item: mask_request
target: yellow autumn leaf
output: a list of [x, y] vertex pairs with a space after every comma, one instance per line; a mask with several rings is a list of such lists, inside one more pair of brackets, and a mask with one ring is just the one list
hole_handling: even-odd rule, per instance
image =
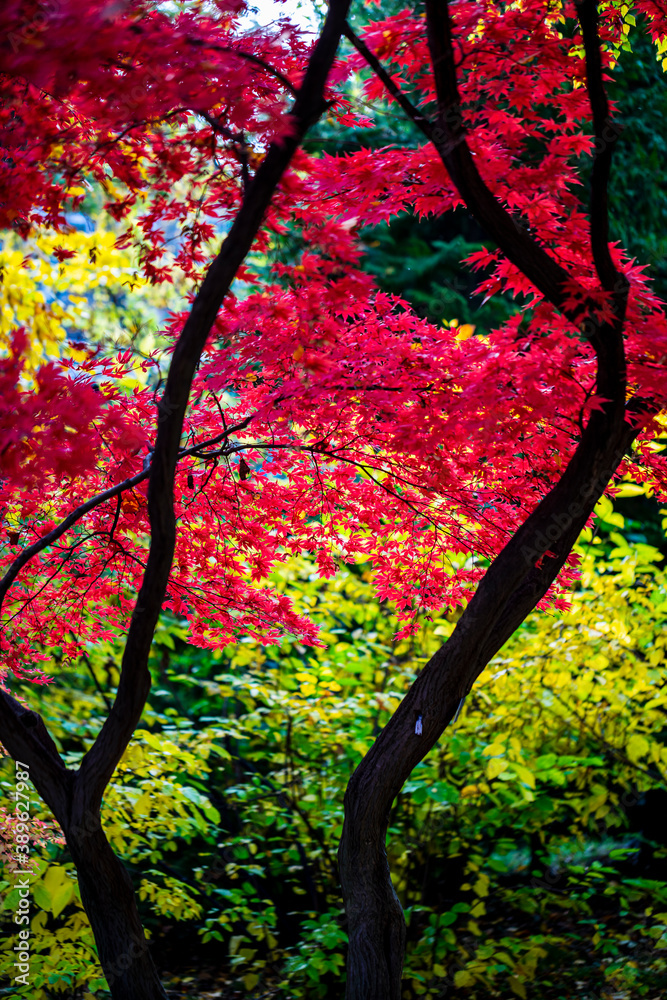
[[455, 339], [460, 342], [468, 339], [474, 334], [476, 327], [472, 324], [464, 324], [459, 327]]
[[486, 774], [490, 781], [506, 770], [508, 766], [507, 762], [498, 758], [494, 758], [489, 761], [486, 770]]
[[646, 738], [636, 733], [631, 736], [626, 745], [626, 753], [628, 757], [633, 763], [637, 763], [641, 757], [646, 756], [650, 750], [650, 745]]
[[535, 774], [525, 766], [518, 764], [513, 764], [513, 769], [519, 779], [527, 784], [532, 789], [536, 788]]
[[[473, 886], [473, 890], [478, 897], [486, 897], [489, 893], [489, 887], [490, 881], [489, 876], [484, 873], [480, 873], [478, 878]], [[474, 917], [477, 914], [473, 914]]]
[[645, 484], [629, 483], [623, 483], [615, 491], [615, 497], [620, 498], [630, 498], [646, 494], [647, 488]]
[[516, 976], [510, 976], [508, 980], [510, 987], [515, 994], [523, 1000], [526, 1000], [527, 995], [525, 987], [522, 981]]

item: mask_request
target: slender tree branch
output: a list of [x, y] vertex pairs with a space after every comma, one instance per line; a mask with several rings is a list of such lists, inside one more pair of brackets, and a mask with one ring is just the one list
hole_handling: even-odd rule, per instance
[[521, 227], [492, 193], [480, 175], [466, 139], [458, 87], [447, 3], [440, 0], [426, 0], [428, 39], [435, 79], [438, 102], [437, 120], [434, 124], [418, 110], [400, 90], [376, 57], [348, 26], [346, 35], [411, 119], [434, 145], [462, 199], [491, 239], [495, 241], [510, 261], [520, 268], [545, 297], [575, 324], [586, 307], [583, 287], [581, 306], [566, 309], [567, 285], [572, 286], [573, 280], [566, 270], [531, 236]]
[[[222, 52], [236, 56], [241, 59], [252, 63], [262, 68], [281, 82], [292, 95], [296, 96], [297, 90], [288, 78], [279, 70], [261, 57], [230, 46], [225, 46], [213, 45], [209, 47], [218, 52]], [[127, 72], [131, 72], [137, 68], [133, 64], [125, 62], [121, 60], [115, 60], [114, 65]], [[201, 45], [199, 39], [190, 39], [190, 44]]]
[[591, 248], [597, 273], [603, 287], [608, 291], [627, 294], [628, 279], [615, 268], [609, 250], [609, 231], [608, 186], [614, 149], [620, 134], [620, 128], [612, 121], [603, 79], [603, 70], [598, 32], [598, 14], [596, 0], [577, 0], [576, 9], [583, 36], [585, 53], [587, 90], [591, 106], [596, 143], [590, 182], [590, 226]]
[[91, 661], [88, 655], [83, 651], [81, 655], [90, 674], [96, 688], [103, 700], [108, 711], [110, 711], [112, 706], [107, 694], [102, 687], [98, 679]]
[[[564, 307], [568, 288], [572, 289], [574, 278], [516, 223], [500, 204], [481, 178], [465, 138], [457, 80], [448, 0], [425, 0], [429, 44], [438, 100], [438, 122], [446, 142], [436, 137], [435, 146], [468, 208], [507, 257], [529, 278], [548, 300], [574, 323], [579, 323], [582, 312], [590, 310], [592, 304], [582, 292], [581, 303], [574, 309]], [[622, 331], [627, 301], [628, 282], [613, 269], [611, 284], [615, 294], [615, 323], [606, 324], [587, 317], [579, 328], [596, 350], [598, 365], [597, 380], [598, 392], [605, 399], [625, 402], [626, 370]], [[590, 80], [597, 126], [603, 128], [600, 120], [607, 108], [601, 74], [601, 64], [596, 24], [596, 12], [589, 9], [594, 0], [582, 0], [581, 6], [586, 6], [584, 19], [593, 20], [586, 28], [589, 46], [598, 48], [597, 55], [591, 54]], [[598, 248], [592, 247], [593, 255], [600, 254], [600, 240], [605, 240], [606, 254], [606, 192], [600, 205], [596, 202], [595, 238]], [[603, 163], [605, 192], [612, 151]]]
[[213, 46], [216, 50], [230, 53], [237, 56], [262, 68], [279, 80], [292, 95], [296, 97], [298, 93], [296, 89], [287, 76], [262, 58], [254, 54], [243, 51], [230, 47], [225, 47]]
[[230, 141], [234, 142], [237, 148], [236, 151], [237, 158], [241, 168], [242, 192], [244, 197], [250, 178], [248, 153], [249, 149], [246, 144], [244, 132], [236, 134], [217, 119], [205, 111], [200, 110], [195, 112], [206, 121], [214, 131]]
[[[120, 498], [121, 494], [148, 478], [150, 474], [150, 466], [140, 472], [90, 499], [77, 507], [53, 529], [19, 554], [9, 567], [0, 583], [0, 609], [8, 591], [22, 568], [35, 556], [50, 546], [70, 528], [80, 521], [87, 513], [114, 497]], [[214, 445], [223, 439], [245, 428], [254, 418], [254, 414], [206, 441], [179, 451], [179, 459], [197, 454], [200, 448]], [[117, 507], [111, 531], [112, 535], [118, 519], [119, 505]]]
[[[619, 272], [613, 263], [608, 244], [609, 234], [608, 187], [613, 154], [619, 131], [611, 122], [608, 102], [603, 80], [603, 72], [598, 31], [598, 16], [596, 0], [577, 0], [576, 8], [584, 39], [587, 85], [596, 139], [596, 147], [591, 176], [590, 211], [590, 235], [591, 251], [598, 276], [603, 288], [612, 294], [612, 301], [616, 322], [596, 332], [595, 343], [598, 356], [597, 390], [602, 397], [608, 399], [626, 391], [626, 366], [622, 330], [628, 299], [629, 283], [625, 275]], [[594, 326], [590, 319], [584, 325]]]
[[166, 590], [175, 546], [176, 528], [173, 504], [174, 477], [182, 429], [195, 371], [218, 312], [239, 267], [251, 247], [275, 191], [305, 133], [325, 109], [324, 90], [345, 23], [350, 0], [331, 0], [324, 26], [312, 53], [292, 110], [290, 131], [272, 143], [244, 195], [242, 205], [215, 261], [211, 264], [193, 303], [189, 316], [176, 345], [159, 409], [158, 431], [150, 469], [148, 499], [151, 540], [146, 568], [127, 636], [115, 702], [96, 740], [84, 758], [77, 776], [77, 795], [97, 808], [104, 790], [138, 722], [150, 688], [149, 655], [153, 635]]
[[242, 142], [242, 135], [234, 132], [216, 118], [204, 110], [198, 109], [193, 109], [195, 113], [205, 120], [209, 124], [213, 130], [227, 140], [237, 143]]
[[375, 55], [355, 32], [347, 21], [343, 33], [367, 62], [369, 66], [383, 83], [389, 92], [403, 109], [411, 120], [419, 127], [429, 140], [434, 141], [434, 127], [430, 119], [422, 114], [402, 91]]
[[149, 471], [145, 470], [94, 497], [77, 507], [52, 530], [20, 553], [12, 563], [0, 582], [0, 608], [9, 589], [23, 567], [36, 555], [51, 545], [84, 516], [99, 505], [133, 487], [148, 477]]

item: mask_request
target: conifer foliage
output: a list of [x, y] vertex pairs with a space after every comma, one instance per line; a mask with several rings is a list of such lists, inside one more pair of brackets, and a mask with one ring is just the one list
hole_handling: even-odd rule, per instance
[[[268, 28], [249, 27], [243, 0], [163, 6], [140, 0], [125, 3], [9, 0], [0, 13], [3, 88], [0, 223], [26, 243], [39, 231], [63, 233], [53, 253], [54, 274], [81, 251], [66, 247], [72, 217], [98, 191], [120, 248], [133, 252], [142, 281], [186, 288], [186, 297], [165, 321], [160, 349], [112, 352], [76, 336], [46, 363], [30, 362], [25, 329], [0, 333], [1, 663], [9, 678], [0, 696], [0, 738], [8, 752], [23, 762], [65, 833], [112, 995], [119, 1000], [164, 997], [143, 936], [131, 887], [99, 824], [100, 798], [141, 717], [150, 686], [147, 656], [162, 607], [187, 620], [192, 642], [215, 649], [245, 635], [271, 643], [284, 634], [317, 644], [317, 628], [266, 582], [273, 568], [296, 553], [314, 554], [321, 574], [333, 575], [338, 562], [366, 562], [379, 597], [395, 602], [405, 634], [436, 608], [463, 612], [451, 638], [427, 665], [351, 780], [339, 868], [349, 924], [348, 997], [374, 1000], [399, 998], [404, 926], [387, 867], [384, 843], [389, 806], [412, 769], [434, 744], [487, 662], [535, 606], [558, 605], [577, 568], [570, 549], [613, 476], [630, 475], [665, 497], [664, 421], [667, 321], [639, 263], [609, 241], [607, 190], [615, 145], [623, 139], [604, 85], [635, 29], [649, 32], [660, 56], [667, 48], [667, 11], [661, 3], [428, 1], [383, 18], [381, 9], [351, 11], [376, 18], [357, 31], [348, 23], [349, 0], [332, 0], [317, 40], [280, 17]], [[377, 287], [363, 268], [359, 230], [409, 209], [419, 216], [444, 215], [464, 204], [490, 241], [469, 259], [487, 296], [510, 291], [521, 310], [487, 337], [455, 323], [438, 328]], [[42, 720], [11, 694], [11, 674], [40, 682], [49, 648], [75, 658], [88, 642], [125, 635], [121, 680], [106, 722], [76, 771], [66, 768]], [[305, 134], [321, 115], [361, 128], [373, 122], [350, 104], [345, 86], [352, 73], [362, 73], [368, 103], [390, 100], [424, 133], [422, 145], [317, 156], [300, 148]], [[592, 163], [590, 193], [580, 183], [581, 162]]]

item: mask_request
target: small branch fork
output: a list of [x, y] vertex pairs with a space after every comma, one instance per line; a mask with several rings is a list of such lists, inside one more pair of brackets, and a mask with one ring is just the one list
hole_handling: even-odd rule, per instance
[[[433, 144], [467, 206], [491, 239], [495, 241], [509, 260], [522, 270], [549, 302], [571, 320], [597, 349], [597, 325], [592, 329], [586, 324], [581, 328], [581, 318], [590, 305], [582, 287], [580, 306], [566, 309], [567, 288], [574, 284], [573, 277], [528, 233], [519, 225], [493, 194], [483, 180], [467, 143], [457, 79], [451, 27], [447, 4], [432, 0], [427, 6], [427, 20], [432, 61], [437, 70], [435, 77], [438, 105], [437, 117], [435, 123], [422, 113], [401, 90], [375, 55], [346, 22], [344, 34], [411, 120]], [[595, 262], [605, 259], [602, 244], [606, 252], [604, 288], [610, 290], [626, 289], [627, 279], [613, 267], [607, 245], [607, 186], [613, 148], [619, 133], [610, 124], [608, 105], [602, 79], [599, 45], [597, 41], [597, 14], [594, 0], [579, 2], [586, 20], [585, 43], [589, 77], [600, 81], [590, 92], [597, 140], [604, 154], [594, 162], [595, 203], [591, 205], [591, 218], [595, 231], [592, 247]], [[618, 307], [625, 309], [622, 295]]]
[[219, 134], [229, 141], [233, 142], [236, 149], [236, 155], [241, 169], [242, 189], [244, 197], [248, 186], [250, 177], [249, 164], [249, 151], [244, 133], [235, 133], [219, 120], [205, 111], [197, 109], [196, 113], [208, 123], [215, 133]]
[[[149, 463], [141, 472], [96, 495], [76, 508], [53, 529], [19, 554], [7, 570], [0, 582], [0, 609], [9, 590], [22, 568], [39, 553], [55, 543], [62, 535], [95, 508], [114, 498], [120, 499], [123, 494], [151, 476]], [[201, 448], [212, 446], [247, 427], [253, 418], [252, 415], [205, 442], [201, 442], [186, 449], [181, 449], [178, 456], [179, 460], [192, 455], [197, 455]], [[111, 532], [112, 537], [119, 515], [120, 505], [117, 505]]]

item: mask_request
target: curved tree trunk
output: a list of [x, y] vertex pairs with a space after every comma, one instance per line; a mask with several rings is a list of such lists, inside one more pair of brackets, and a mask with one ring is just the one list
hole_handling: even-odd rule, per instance
[[77, 870], [82, 902], [89, 918], [97, 946], [100, 962], [114, 1000], [166, 1000], [166, 994], [151, 956], [139, 915], [133, 885], [128, 873], [112, 849], [100, 824], [99, 816], [88, 813], [88, 821], [66, 831], [66, 840]]
[[[385, 845], [389, 814], [393, 802], [414, 768], [433, 747], [484, 667], [532, 610], [551, 585], [625, 451], [638, 432], [619, 411], [611, 420], [596, 413], [561, 482], [542, 502], [492, 564], [447, 643], [427, 663], [407, 693], [404, 700], [352, 776], [345, 795], [345, 819], [339, 851], [340, 878], [347, 911], [349, 942], [347, 1000], [400, 1000], [404, 931], [403, 913], [391, 883]], [[421, 734], [415, 724], [421, 715]], [[544, 555], [547, 547], [555, 557]]]
[[[493, 240], [554, 306], [565, 313], [594, 347], [597, 359], [597, 392], [604, 401], [600, 410], [593, 412], [563, 475], [492, 562], [447, 643], [433, 656], [412, 685], [405, 698], [351, 778], [345, 797], [345, 818], [339, 850], [340, 873], [348, 920], [349, 942], [347, 1000], [400, 1000], [404, 931], [403, 915], [391, 883], [385, 847], [390, 807], [415, 766], [433, 747], [482, 670], [547, 592], [567, 558], [596, 503], [640, 429], [642, 414], [651, 408], [650, 401], [636, 400], [626, 406], [626, 371], [623, 330], [628, 290], [628, 280], [614, 268], [608, 246], [607, 187], [614, 141], [603, 142], [592, 171], [590, 217], [591, 252], [601, 286], [609, 293], [615, 318], [606, 324], [592, 319], [585, 302], [579, 312], [568, 310], [565, 298], [566, 281], [574, 279], [526, 231], [518, 227], [483, 181], [464, 137], [447, 0], [426, 0], [428, 39], [438, 100], [438, 115], [434, 125], [415, 109], [360, 39], [353, 42], [385, 85], [434, 145], [467, 206]], [[577, 6], [586, 52], [587, 83], [596, 135], [601, 135], [609, 121], [597, 32], [597, 8], [594, 0], [581, 0]]]
[[[401, 1000], [401, 979], [406, 932], [403, 911], [393, 887], [385, 847], [389, 810], [385, 805], [385, 797], [374, 795], [370, 806], [365, 798], [366, 783], [358, 768], [348, 786], [345, 798], [345, 823], [339, 851], [339, 867], [346, 907], [349, 943], [347, 973], [348, 983], [346, 996], [351, 1000], [369, 1000], [382, 997], [386, 1000]], [[377, 776], [369, 775], [371, 785], [376, 785]], [[395, 766], [387, 769], [388, 775]]]

